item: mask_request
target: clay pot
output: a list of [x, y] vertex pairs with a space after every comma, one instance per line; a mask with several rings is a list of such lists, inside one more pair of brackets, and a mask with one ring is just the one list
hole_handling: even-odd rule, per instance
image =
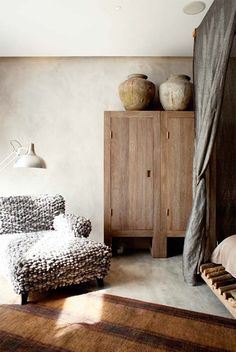
[[151, 82], [147, 80], [147, 76], [143, 74], [131, 74], [126, 81], [122, 82], [119, 87], [119, 95], [122, 102], [126, 110], [145, 110], [150, 105], [154, 98], [155, 94], [155, 85]]
[[190, 77], [186, 75], [171, 75], [169, 79], [165, 82], [160, 85], [159, 90], [159, 95], [160, 101], [162, 105], [165, 110], [186, 110], [192, 100], [193, 90], [193, 86], [190, 81]]

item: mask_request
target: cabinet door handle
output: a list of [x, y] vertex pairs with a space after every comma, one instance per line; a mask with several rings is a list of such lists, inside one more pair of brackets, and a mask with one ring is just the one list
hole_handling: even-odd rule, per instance
[[151, 177], [151, 170], [147, 170], [147, 177]]

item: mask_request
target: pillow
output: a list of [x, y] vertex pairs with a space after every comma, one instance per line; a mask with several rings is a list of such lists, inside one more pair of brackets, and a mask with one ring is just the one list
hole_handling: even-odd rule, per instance
[[213, 252], [211, 257], [211, 261], [216, 264], [220, 264], [223, 265], [226, 271], [236, 278], [236, 235], [232, 235], [225, 239], [217, 246]]
[[75, 236], [80, 237], [88, 237], [90, 232], [91, 232], [91, 221], [88, 219], [84, 217], [78, 216], [76, 216], [72, 214], [60, 214], [57, 216], [55, 216], [53, 224], [54, 229], [58, 231], [68, 232], [70, 233], [74, 233]]

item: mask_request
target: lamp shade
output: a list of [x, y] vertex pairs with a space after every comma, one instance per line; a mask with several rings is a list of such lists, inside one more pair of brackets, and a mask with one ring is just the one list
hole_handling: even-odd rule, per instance
[[46, 168], [46, 164], [44, 160], [35, 153], [35, 150], [34, 145], [32, 142], [29, 146], [27, 153], [19, 156], [14, 165], [14, 167], [31, 168]]

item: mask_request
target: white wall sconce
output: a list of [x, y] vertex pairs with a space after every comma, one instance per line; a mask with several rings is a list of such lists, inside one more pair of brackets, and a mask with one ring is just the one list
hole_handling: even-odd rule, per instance
[[12, 153], [11, 153], [4, 159], [0, 162], [0, 171], [4, 170], [6, 168], [12, 163], [14, 162], [14, 167], [29, 168], [46, 168], [46, 164], [44, 160], [35, 153], [35, 150], [33, 142], [29, 144], [28, 148], [25, 147], [21, 145], [21, 143], [17, 140], [11, 140], [10, 143], [13, 149]]

